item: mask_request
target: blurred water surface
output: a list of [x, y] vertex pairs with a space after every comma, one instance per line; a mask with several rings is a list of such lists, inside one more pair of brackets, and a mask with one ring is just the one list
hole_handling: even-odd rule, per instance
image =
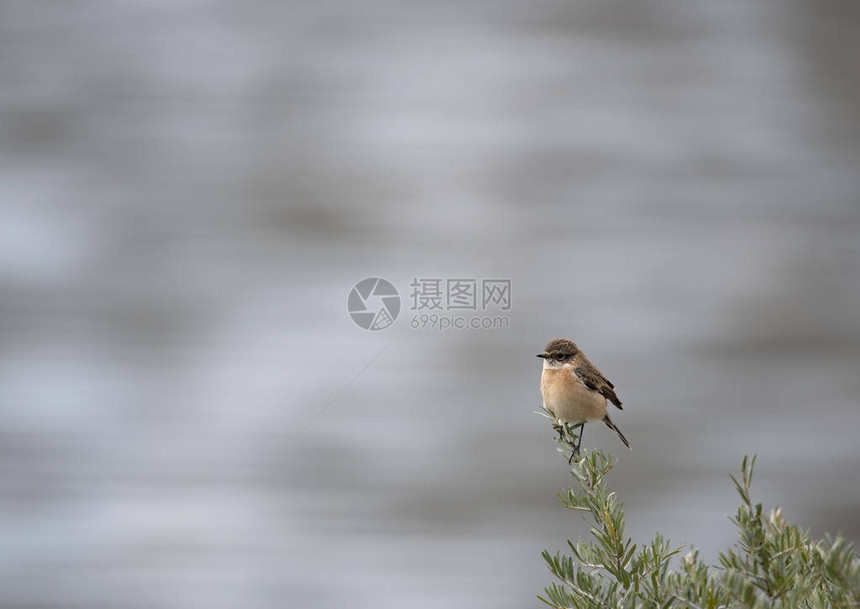
[[[692, 541], [711, 559], [730, 540], [735, 498], [728, 477], [745, 453], [760, 453], [755, 495], [816, 534], [839, 530], [860, 541], [857, 428], [860, 423], [860, 75], [858, 7], [849, 1], [807, 2], [437, 2], [406, 6], [395, 2], [229, 3], [206, 0], [177, 8], [169, 3], [3, 3], [0, 24], [0, 445], [0, 604], [10, 607], [525, 607], [549, 580], [539, 554], [587, 531], [553, 496], [569, 479], [537, 409], [540, 348], [554, 336], [571, 336], [615, 383], [627, 408], [615, 418], [636, 449], [629, 454], [607, 430], [592, 425], [584, 442], [620, 455], [612, 483], [626, 502], [632, 533], [644, 540], [660, 529], [677, 542]], [[511, 278], [510, 328], [438, 332], [409, 328], [408, 292], [413, 277]], [[385, 276], [405, 298], [401, 318], [385, 332], [362, 331], [347, 315], [347, 293], [366, 276]]]

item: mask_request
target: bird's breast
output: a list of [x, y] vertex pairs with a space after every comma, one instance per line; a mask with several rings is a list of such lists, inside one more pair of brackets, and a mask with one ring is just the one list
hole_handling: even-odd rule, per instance
[[541, 378], [541, 391], [545, 407], [552, 411], [559, 420], [575, 424], [593, 420], [601, 420], [606, 414], [606, 398], [599, 393], [588, 388], [579, 381], [571, 369], [567, 368], [544, 369]]

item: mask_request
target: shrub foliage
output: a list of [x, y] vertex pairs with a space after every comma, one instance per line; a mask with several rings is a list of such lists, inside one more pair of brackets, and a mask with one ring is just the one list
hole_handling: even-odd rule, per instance
[[[623, 506], [616, 493], [608, 489], [605, 478], [615, 464], [613, 457], [598, 451], [584, 451], [575, 457], [570, 468], [577, 484], [559, 495], [565, 507], [581, 514], [590, 524], [588, 541], [568, 542], [569, 553], [542, 554], [556, 581], [537, 597], [551, 607], [579, 609], [667, 609], [671, 608], [714, 609], [744, 608], [755, 609], [783, 608], [824, 609], [860, 607], [860, 559], [851, 544], [842, 535], [813, 541], [808, 533], [786, 521], [779, 508], [765, 511], [761, 503], [754, 503], [750, 493], [755, 457], [743, 459], [740, 478], [731, 477], [741, 498], [740, 506], [732, 519], [739, 535], [733, 546], [720, 554], [718, 566], [705, 565], [695, 550], [681, 556], [684, 546], [674, 546], [660, 532], [648, 544], [640, 545], [628, 537]], [[557, 424], [559, 450], [567, 459], [572, 455], [577, 439], [573, 427]]]

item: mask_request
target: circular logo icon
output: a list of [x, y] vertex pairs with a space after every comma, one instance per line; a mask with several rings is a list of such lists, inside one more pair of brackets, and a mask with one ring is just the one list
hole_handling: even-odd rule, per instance
[[355, 323], [364, 329], [373, 331], [385, 329], [394, 323], [400, 311], [401, 304], [399, 294], [393, 284], [382, 278], [370, 277], [359, 281], [350, 291], [348, 299], [348, 312]]

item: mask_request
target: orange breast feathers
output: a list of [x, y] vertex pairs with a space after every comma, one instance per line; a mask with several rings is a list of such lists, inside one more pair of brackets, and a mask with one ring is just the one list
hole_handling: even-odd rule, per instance
[[559, 420], [574, 424], [603, 419], [607, 412], [606, 399], [603, 395], [588, 388], [580, 382], [570, 368], [543, 369], [541, 381], [541, 391], [544, 401], [544, 406], [553, 412]]

